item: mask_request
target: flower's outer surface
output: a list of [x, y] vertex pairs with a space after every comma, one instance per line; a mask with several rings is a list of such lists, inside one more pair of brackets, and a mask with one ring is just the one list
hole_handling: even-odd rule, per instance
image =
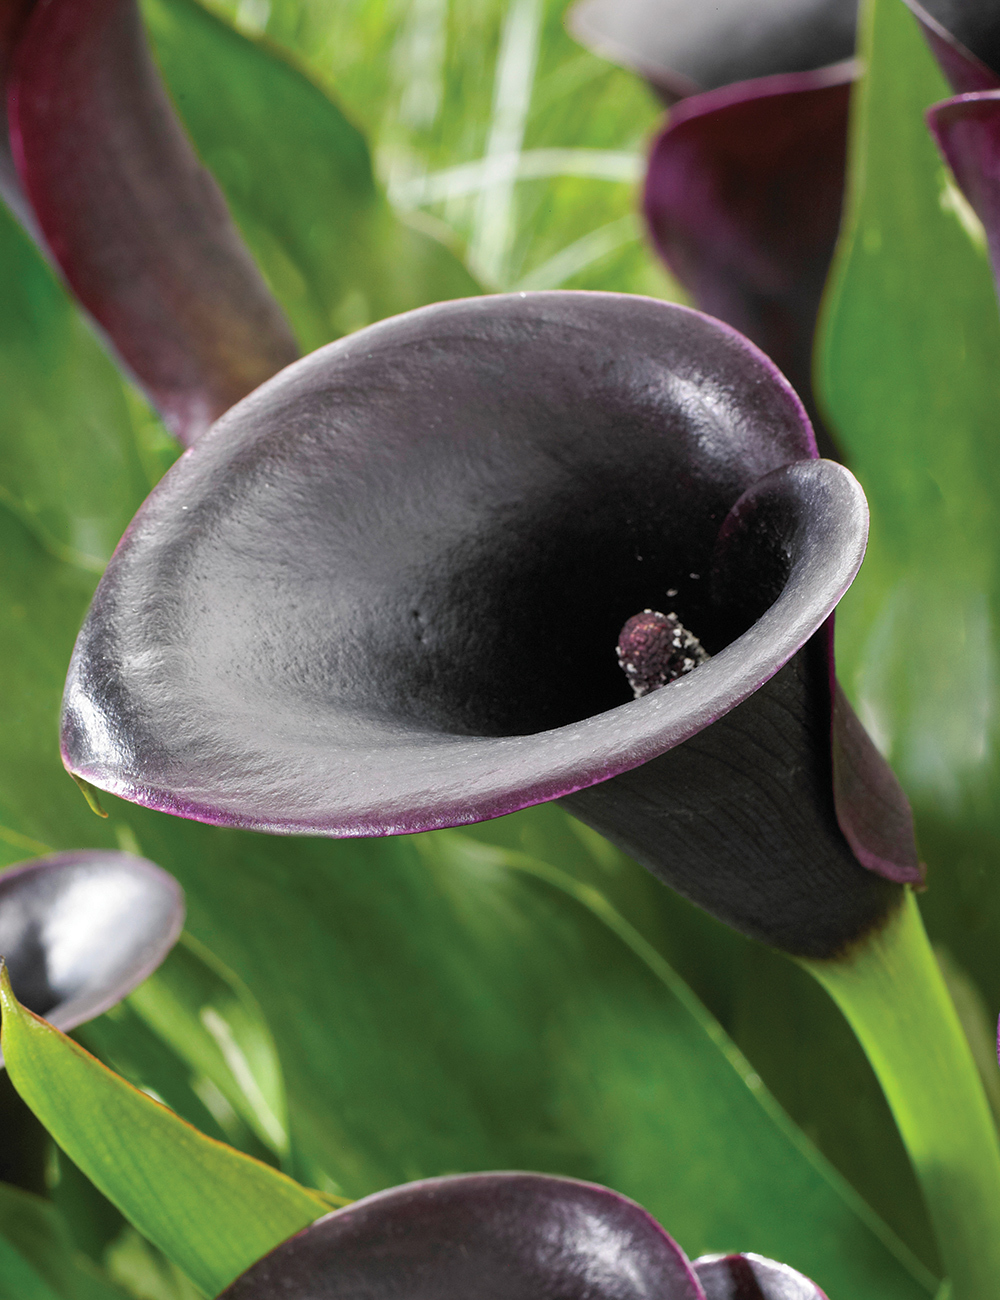
[[298, 355], [291, 331], [236, 230], [217, 185], [200, 162], [177, 119], [147, 48], [135, 0], [12, 0], [0, 11], [0, 86], [6, 90], [8, 132], [0, 129], [0, 193], [61, 268], [71, 287], [177, 436], [188, 444], [231, 405]]
[[0, 872], [0, 956], [6, 960], [15, 994], [24, 1005], [65, 1032], [97, 1016], [122, 999], [159, 966], [179, 936], [185, 916], [183, 894], [173, 877], [147, 860], [123, 853], [104, 850], [66, 852], [32, 860]]
[[693, 1264], [694, 1271], [705, 1293], [706, 1300], [827, 1300], [825, 1294], [809, 1279], [785, 1265], [754, 1254], [730, 1255], [698, 1258]]
[[[701, 1261], [693, 1268], [678, 1245], [641, 1206], [609, 1189], [569, 1179], [522, 1173], [487, 1173], [429, 1179], [380, 1192], [323, 1218], [264, 1257], [227, 1288], [218, 1300], [473, 1300], [523, 1300], [553, 1296], [563, 1300], [824, 1300], [821, 1292], [792, 1270], [757, 1257], [746, 1257], [753, 1290], [725, 1289], [726, 1279], [736, 1275], [729, 1262]], [[790, 1289], [796, 1279], [812, 1289]], [[703, 1266], [710, 1290], [697, 1274]]]
[[[64, 701], [63, 752], [68, 768], [103, 789], [183, 816], [271, 831], [347, 835], [393, 834], [481, 820], [560, 796], [672, 884], [747, 932], [808, 955], [830, 955], [884, 916], [898, 898], [897, 882], [919, 873], [904, 799], [859, 726], [849, 737], [842, 775], [879, 769], [883, 782], [846, 781], [858, 808], [835, 809], [827, 619], [862, 561], [868, 520], [863, 495], [846, 469], [818, 459], [803, 408], [768, 360], [733, 331], [682, 307], [625, 295], [556, 292], [444, 303], [380, 323], [325, 348], [286, 370], [233, 410], [171, 470], [132, 523], [104, 576], [73, 655]], [[634, 701], [614, 651], [623, 621], [672, 590], [672, 609], [713, 658], [671, 685]], [[687, 795], [651, 794], [663, 771]]]

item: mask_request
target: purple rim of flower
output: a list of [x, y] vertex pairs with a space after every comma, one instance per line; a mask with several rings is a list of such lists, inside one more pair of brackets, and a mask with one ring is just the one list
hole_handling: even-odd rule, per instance
[[327, 1216], [277, 1247], [229, 1286], [218, 1300], [422, 1300], [512, 1300], [555, 1295], [569, 1300], [706, 1300], [685, 1253], [642, 1207], [605, 1187], [569, 1179], [528, 1173], [485, 1173], [429, 1179], [376, 1193]]
[[183, 893], [174, 878], [150, 861], [123, 852], [96, 850], [66, 852], [35, 859], [0, 872], [0, 955], [6, 960], [15, 994], [23, 1004], [65, 1032], [92, 1019], [119, 1002], [160, 965], [181, 934], [185, 913]]
[[[130, 525], [99, 587], [71, 661], [62, 720], [66, 767], [101, 789], [199, 821], [275, 832], [361, 836], [402, 833], [489, 819], [532, 804], [586, 790], [593, 803], [630, 806], [623, 789], [601, 784], [658, 762], [738, 707], [763, 708], [765, 682], [803, 697], [779, 708], [788, 721], [784, 743], [809, 810], [787, 809], [765, 835], [744, 825], [720, 859], [710, 826], [700, 850], [728, 873], [754, 851], [781, 866], [777, 885], [794, 896], [790, 912], [755, 888], [752, 869], [735, 912], [696, 887], [698, 853], [677, 862], [676, 845], [638, 842], [625, 827], [627, 847], [657, 872], [735, 925], [788, 948], [829, 956], [885, 915], [899, 890], [862, 869], [838, 827], [833, 803], [829, 645], [823, 625], [860, 566], [868, 533], [862, 491], [846, 469], [820, 460], [801, 404], [774, 366], [735, 331], [681, 306], [619, 294], [519, 294], [441, 304], [363, 329], [297, 363], [238, 405], [172, 469]], [[679, 681], [635, 701], [617, 663], [617, 634], [634, 611], [655, 606], [669, 593], [678, 616], [714, 656]], [[867, 863], [896, 881], [919, 877], [911, 831], [883, 864], [880, 840]], [[818, 833], [830, 840], [829, 861], [806, 883]], [[876, 819], [851, 810], [845, 826], [866, 827]], [[572, 810], [592, 822], [582, 792], [573, 795]], [[810, 915], [820, 918], [811, 937], [801, 933]]]
[[694, 1261], [693, 1269], [705, 1293], [705, 1300], [827, 1300], [825, 1293], [812, 1281], [788, 1266], [752, 1253], [740, 1254], [705, 1256]]
[[[298, 355], [291, 331], [235, 228], [218, 187], [197, 158], [173, 110], [148, 50], [135, 0], [45, 0], [26, 11], [8, 39], [7, 105], [11, 148], [23, 190], [46, 245], [74, 291], [177, 436], [188, 445], [234, 403]], [[18, 192], [9, 183], [5, 189], [17, 206]]]

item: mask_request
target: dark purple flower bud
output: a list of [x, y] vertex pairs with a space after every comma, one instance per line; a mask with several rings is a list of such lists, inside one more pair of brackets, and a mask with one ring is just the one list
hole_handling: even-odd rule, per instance
[[929, 108], [927, 118], [930, 129], [960, 188], [982, 224], [996, 276], [1000, 284], [1000, 12], [994, 4], [959, 2], [920, 5], [914, 0], [907, 0], [956, 96]]
[[11, 146], [20, 186], [0, 150], [0, 185], [7, 200], [34, 234], [38, 232], [75, 293], [178, 437], [188, 444], [230, 406], [298, 355], [290, 328], [263, 281], [233, 223], [217, 185], [198, 160], [172, 108], [149, 53], [135, 0], [20, 0], [6, 10], [0, 24], [0, 80], [5, 80]]
[[[701, 309], [728, 322], [761, 346], [803, 395], [814, 422], [817, 414], [811, 396], [811, 353], [817, 310], [838, 233], [843, 195], [848, 110], [856, 12], [855, 0], [730, 0], [720, 5], [696, 5], [676, 0], [580, 0], [568, 18], [577, 38], [644, 74], [669, 101], [681, 98], [652, 147], [644, 200], [649, 229], [661, 255]], [[817, 423], [822, 448], [826, 435]]]
[[113, 851], [73, 851], [36, 859], [0, 872], [0, 957], [6, 961], [15, 994], [24, 1005], [65, 1032], [97, 1016], [125, 997], [159, 966], [180, 935], [185, 913], [182, 891], [172, 876], [145, 859]]
[[705, 1293], [706, 1300], [827, 1300], [824, 1292], [805, 1276], [785, 1265], [754, 1254], [734, 1254], [723, 1256], [707, 1256], [697, 1259], [692, 1267]]
[[472, 1300], [520, 1300], [550, 1296], [573, 1300], [706, 1300], [684, 1253], [648, 1213], [632, 1201], [605, 1188], [573, 1180], [525, 1173], [487, 1173], [431, 1179], [379, 1192], [327, 1216], [273, 1250], [228, 1287], [218, 1300]]
[[[802, 955], [830, 956], [879, 923], [902, 897], [898, 882], [920, 879], [908, 806], [892, 774], [832, 685], [828, 616], [860, 566], [868, 525], [863, 493], [846, 469], [819, 459], [801, 403], [766, 358], [733, 331], [690, 310], [648, 299], [609, 294], [541, 293], [442, 304], [377, 324], [303, 359], [242, 402], [170, 471], [134, 520], [107, 569], [74, 652], [65, 693], [62, 741], [66, 767], [98, 787], [156, 808], [218, 824], [335, 836], [403, 833], [482, 820], [558, 796], [674, 887], [747, 933]], [[696, 633], [711, 659], [643, 699], [634, 699], [613, 651], [624, 620], [669, 592], [677, 619]]]

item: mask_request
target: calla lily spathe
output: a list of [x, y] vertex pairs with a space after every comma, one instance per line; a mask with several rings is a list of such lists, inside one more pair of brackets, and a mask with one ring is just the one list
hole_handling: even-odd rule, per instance
[[707, 1257], [692, 1264], [674, 1240], [638, 1204], [604, 1187], [569, 1179], [522, 1173], [487, 1173], [425, 1180], [380, 1192], [321, 1219], [265, 1256], [224, 1291], [218, 1300], [472, 1300], [524, 1300], [528, 1297], [557, 1296], [562, 1300], [802, 1300], [826, 1300], [819, 1287], [789, 1267], [755, 1256]]
[[[865, 499], [847, 470], [819, 459], [802, 405], [769, 360], [733, 331], [683, 307], [618, 294], [546, 293], [467, 300], [404, 314], [331, 345], [285, 371], [231, 411], [161, 482], [130, 527], [101, 583], [72, 659], [65, 695], [62, 752], [70, 770], [101, 788], [181, 816], [271, 831], [335, 835], [389, 834], [463, 824], [557, 797], [677, 888], [745, 932], [802, 955], [831, 956], [882, 920], [919, 872], [908, 807], [890, 772], [832, 685], [828, 617], [862, 561], [867, 530]], [[617, 634], [628, 616], [667, 595], [713, 658], [671, 685], [635, 701], [615, 657]]]

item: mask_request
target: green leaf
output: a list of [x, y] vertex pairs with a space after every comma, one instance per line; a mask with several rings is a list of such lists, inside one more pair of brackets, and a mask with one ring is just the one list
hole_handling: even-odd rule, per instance
[[208, 1136], [229, 1144], [268, 1163], [275, 1163], [272, 1156], [253, 1136], [217, 1091], [206, 1090], [203, 1079], [192, 1074], [191, 1067], [141, 1019], [126, 1001], [99, 1018], [74, 1031], [74, 1038], [106, 1065], [137, 1087], [164, 1102], [179, 1115]]
[[370, 139], [391, 200], [403, 213], [434, 220], [468, 247], [471, 263], [491, 289], [558, 288], [609, 289], [685, 300], [644, 237], [637, 201], [650, 136], [662, 124], [663, 106], [642, 79], [583, 50], [564, 30], [565, 0], [488, 0], [461, 5], [405, 0], [331, 4], [326, 0], [272, 0], [267, 6], [219, 0], [212, 4], [245, 31], [263, 31], [305, 60], [312, 75], [331, 88]]
[[996, 939], [1000, 915], [1000, 877], [995, 869], [1000, 830], [1000, 712], [997, 707], [1000, 517], [1000, 317], [981, 231], [936, 150], [922, 118], [925, 106], [950, 94], [912, 16], [898, 0], [874, 0], [863, 25], [865, 75], [854, 114], [849, 206], [827, 305], [819, 363], [820, 384], [830, 419], [872, 506], [872, 527], [868, 558], [838, 612], [838, 661], [842, 679], [867, 727], [893, 763], [914, 805], [921, 848], [931, 869], [923, 907], [930, 931], [973, 971], [992, 1007], [1000, 1002]]
[[156, 467], [145, 463], [136, 443], [135, 423], [153, 419], [144, 410], [140, 399], [129, 390], [48, 265], [5, 208], [0, 203], [0, 501], [12, 508], [51, 552], [99, 574], [141, 498], [155, 482]]
[[202, 944], [186, 933], [164, 962], [128, 999], [129, 1007], [189, 1065], [194, 1074], [209, 1080], [265, 1146], [281, 1160], [289, 1154], [287, 1105], [281, 1068], [271, 1034], [258, 1003], [244, 983]]
[[425, 838], [336, 843], [255, 836], [170, 818], [108, 799], [109, 821], [95, 819], [58, 763], [55, 724], [64, 661], [91, 584], [48, 556], [12, 517], [0, 515], [9, 562], [0, 580], [9, 595], [0, 608], [23, 605], [22, 639], [0, 637], [0, 675], [19, 710], [20, 728], [0, 735], [0, 787], [14, 831], [60, 845], [112, 842], [118, 830], [133, 835], [140, 849], [175, 873], [187, 891], [189, 929], [250, 987], [274, 1036], [286, 1081], [293, 1145], [313, 1162], [301, 1172], [326, 1188], [356, 1195], [419, 1176], [475, 1168], [533, 1168], [602, 1180], [647, 1204], [691, 1252], [742, 1247], [788, 1258], [836, 1295], [917, 1297], [927, 1292], [878, 1223], [822, 1163], [805, 1139], [759, 1100], [761, 1091], [743, 1063], [734, 1070], [731, 1047], [669, 982], [570, 890], [469, 849], [470, 838], [450, 833]]
[[57, 1293], [53, 1291], [35, 1269], [4, 1239], [0, 1236], [0, 1300], [58, 1300]]
[[55, 1207], [50, 1202], [0, 1182], [0, 1300], [123, 1300], [122, 1293], [81, 1255], [75, 1250], [65, 1225]]
[[278, 1172], [198, 1133], [188, 1124], [108, 1070], [74, 1042], [15, 1001], [5, 968], [0, 974], [0, 1004], [3, 1010], [2, 1051], [14, 1085], [68, 1155], [149, 1240], [165, 1252], [206, 1294], [213, 1295], [268, 1250], [321, 1215], [328, 1208], [321, 1199]]
[[272, 47], [245, 38], [191, 0], [144, 0], [143, 9], [158, 60], [179, 112], [199, 152], [221, 186], [245, 238], [296, 329], [303, 350], [308, 351], [362, 325], [429, 302], [475, 294], [480, 290], [459, 259], [438, 240], [405, 224], [394, 215], [375, 184], [365, 139], [321, 89]]

